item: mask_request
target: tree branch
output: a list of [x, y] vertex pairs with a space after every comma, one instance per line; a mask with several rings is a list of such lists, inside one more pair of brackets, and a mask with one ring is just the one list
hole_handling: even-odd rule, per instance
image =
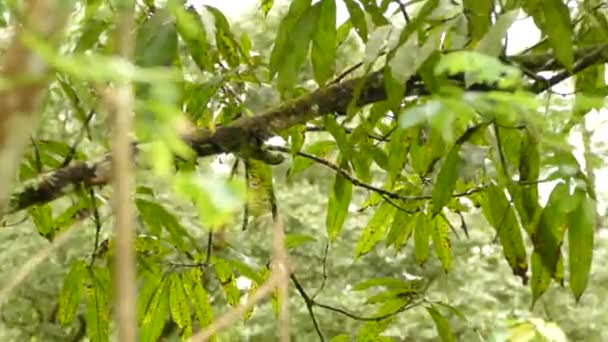
[[[329, 85], [295, 99], [289, 100], [261, 114], [251, 117], [242, 117], [225, 126], [218, 127], [214, 133], [203, 129], [184, 134], [183, 138], [200, 157], [226, 153], [250, 153], [247, 157], [264, 160], [265, 155], [261, 149], [263, 141], [289, 128], [331, 113], [345, 113], [355, 94], [355, 89], [364, 84], [356, 103], [361, 106], [385, 100], [386, 96], [382, 69], [363, 77], [355, 78]], [[25, 209], [33, 205], [47, 203], [68, 193], [70, 186], [79, 184], [94, 185], [106, 185], [111, 179], [105, 170], [110, 166], [106, 157], [94, 163], [82, 163], [59, 169], [37, 183], [18, 193], [14, 194], [7, 212], [12, 213]], [[576, 49], [575, 55], [580, 58], [575, 64], [571, 72], [563, 69], [558, 69], [551, 54], [533, 55], [521, 55], [508, 57], [507, 61], [515, 62], [523, 68], [537, 72], [552, 70], [562, 70], [549, 80], [532, 83], [527, 89], [535, 93], [540, 93], [578, 72], [590, 66], [608, 61], [608, 43]], [[420, 96], [428, 93], [419, 77], [414, 76], [407, 82], [404, 96]], [[489, 86], [478, 87], [472, 90], [495, 90]], [[386, 193], [387, 197], [395, 195]]]

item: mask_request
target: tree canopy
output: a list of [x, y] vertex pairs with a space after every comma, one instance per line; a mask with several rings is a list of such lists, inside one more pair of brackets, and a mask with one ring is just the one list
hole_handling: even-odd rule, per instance
[[[111, 339], [154, 341], [176, 335], [194, 340], [222, 339], [222, 330], [237, 320], [253, 321], [266, 296], [270, 297], [281, 341], [300, 338], [290, 327], [293, 306], [305, 310], [315, 333], [304, 338], [335, 341], [391, 341], [400, 334], [391, 331], [406, 311], [423, 309], [441, 341], [458, 339], [448, 317], [464, 317], [443, 290], [432, 285], [467, 269], [461, 248], [486, 238], [501, 251], [496, 273], [529, 288], [532, 307], [554, 285], [567, 287], [576, 302], [583, 296], [590, 280], [595, 238], [604, 217], [597, 210], [605, 205], [595, 174], [604, 167], [602, 139], [590, 118], [603, 110], [606, 93], [605, 64], [608, 60], [608, 21], [605, 2], [594, 0], [467, 0], [383, 1], [325, 0], [262, 1], [246, 20], [234, 21], [215, 7], [179, 1], [69, 1], [37, 0], [0, 2], [2, 45], [0, 104], [0, 207], [5, 230], [13, 223], [49, 241], [0, 292], [2, 306], [33, 268], [55, 250], [69, 250], [52, 319], [78, 340], [86, 333], [91, 342]], [[329, 304], [322, 292], [331, 290], [325, 266], [334, 255], [342, 270], [360, 266], [361, 278], [345, 273], [339, 288], [357, 292], [357, 307]], [[535, 44], [512, 54], [512, 27], [521, 20], [532, 20], [541, 35]], [[318, 311], [329, 321], [351, 320], [342, 331], [325, 331]], [[347, 13], [345, 22], [337, 22], [340, 9]]]

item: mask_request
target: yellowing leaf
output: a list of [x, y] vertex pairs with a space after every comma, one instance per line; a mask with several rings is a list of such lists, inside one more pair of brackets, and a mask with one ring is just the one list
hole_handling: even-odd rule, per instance
[[238, 304], [240, 297], [240, 292], [236, 285], [236, 279], [234, 274], [229, 264], [225, 260], [221, 259], [217, 259], [214, 266], [217, 278], [222, 288], [225, 295], [227, 301], [230, 305], [235, 306]]
[[[213, 322], [213, 311], [209, 301], [208, 295], [202, 285], [201, 272], [197, 269], [184, 273], [183, 277], [184, 287], [189, 298], [200, 327], [205, 327]], [[214, 341], [216, 337], [212, 337], [209, 341]]]
[[451, 245], [450, 245], [448, 224], [442, 216], [439, 215], [435, 217], [432, 232], [431, 234], [433, 242], [435, 252], [438, 258], [441, 262], [446, 273], [451, 269], [452, 260], [451, 255]]
[[541, 255], [537, 252], [533, 252], [531, 259], [531, 268], [532, 274], [530, 282], [533, 297], [532, 302], [532, 307], [536, 302], [546, 291], [551, 281], [551, 273], [549, 269], [543, 263]]
[[165, 321], [169, 312], [169, 293], [170, 281], [165, 278], [157, 288], [149, 302], [141, 325], [140, 334], [140, 340], [146, 342], [156, 342], [160, 336], [165, 325]]
[[179, 274], [174, 273], [169, 276], [170, 283], [169, 304], [171, 315], [174, 321], [184, 332], [183, 336], [188, 337], [192, 332], [192, 326], [189, 301], [187, 300], [183, 282]]
[[429, 250], [429, 232], [431, 228], [430, 226], [432, 223], [428, 219], [426, 215], [420, 212], [417, 216], [416, 225], [414, 231], [414, 251], [416, 262], [420, 265], [424, 264], [428, 258]]

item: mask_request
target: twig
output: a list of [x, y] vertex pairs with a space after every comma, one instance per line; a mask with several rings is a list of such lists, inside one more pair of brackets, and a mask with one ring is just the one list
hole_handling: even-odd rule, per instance
[[316, 319], [313, 308], [315, 302], [313, 298], [309, 297], [306, 292], [298, 281], [293, 273], [290, 277], [293, 282], [295, 286], [297, 291], [299, 292], [305, 303], [310, 316], [314, 327], [319, 337], [321, 342], [326, 341], [323, 334]]
[[311, 297], [312, 299], [316, 298], [319, 293], [324, 289], [328, 277], [327, 274], [327, 260], [329, 248], [329, 241], [328, 241], [325, 246], [323, 258], [322, 263], [322, 281], [320, 286], [319, 287]]
[[88, 114], [78, 135], [76, 139], [71, 146], [69, 151], [60, 167], [64, 167], [68, 165], [72, 160], [76, 153], [77, 148], [80, 143], [84, 137], [84, 133], [87, 131], [90, 121], [93, 117], [95, 113], [92, 109]]
[[410, 19], [406, 10], [406, 5], [400, 0], [394, 0], [398, 5], [401, 12], [404, 18], [406, 24], [409, 24], [410, 20]]
[[99, 212], [97, 207], [96, 196], [94, 189], [90, 186], [89, 191], [90, 200], [93, 212], [93, 216], [96, 230], [95, 235], [93, 254], [92, 252], [90, 265], [91, 267], [94, 263], [99, 245], [99, 240], [101, 228], [101, 222]]

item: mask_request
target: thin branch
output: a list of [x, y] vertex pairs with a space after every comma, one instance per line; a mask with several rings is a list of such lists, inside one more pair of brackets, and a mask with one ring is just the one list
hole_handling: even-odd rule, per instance
[[308, 307], [309, 305], [311, 308], [315, 306], [344, 315], [352, 319], [360, 321], [379, 321], [396, 315], [400, 313], [410, 309], [423, 303], [425, 301], [409, 302], [403, 305], [394, 311], [386, 314], [375, 316], [361, 316], [350, 312], [343, 309], [324, 304], [314, 300], [307, 295], [306, 292], [295, 276], [293, 275], [290, 277], [296, 288], [305, 301]]
[[88, 126], [95, 113], [92, 109], [88, 114], [76, 139], [73, 143], [61, 166], [62, 167], [69, 165], [76, 153], [78, 146], [84, 137], [85, 133], [88, 129]]
[[401, 12], [404, 18], [406, 24], [409, 24], [410, 20], [409, 16], [406, 9], [406, 5], [400, 0], [394, 0], [398, 5]]
[[316, 332], [319, 337], [321, 342], [324, 342], [325, 340], [324, 336], [320, 328], [313, 310], [314, 303], [314, 299], [308, 296], [306, 292], [298, 281], [293, 273], [290, 277], [293, 282], [295, 286], [297, 291], [299, 292], [305, 303], [310, 316], [314, 327]]

